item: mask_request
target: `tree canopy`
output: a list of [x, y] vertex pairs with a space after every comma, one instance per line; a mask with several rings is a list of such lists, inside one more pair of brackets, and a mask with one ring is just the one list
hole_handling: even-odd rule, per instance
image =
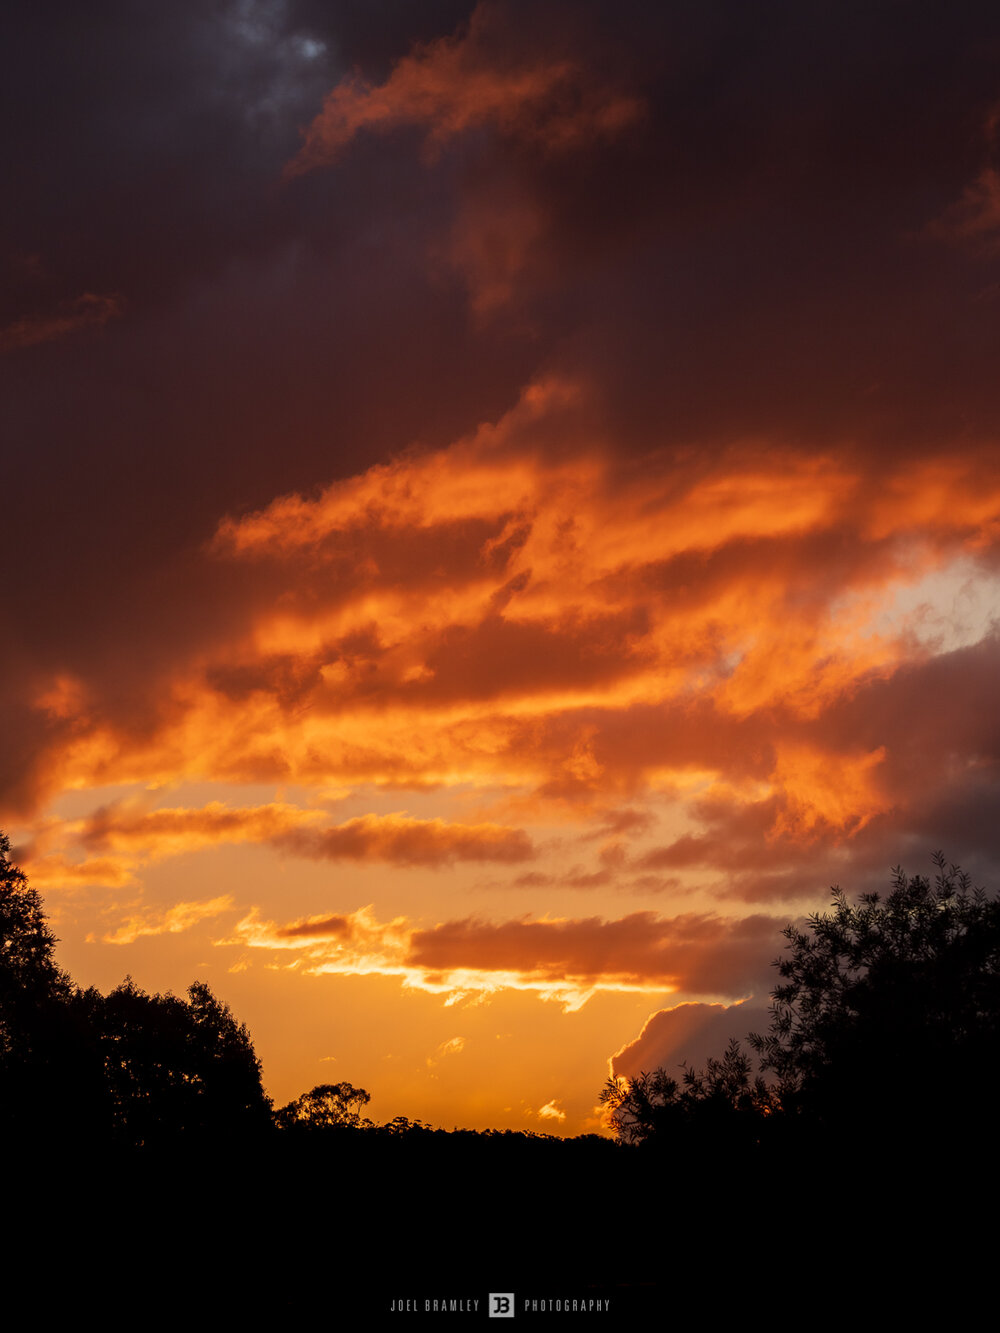
[[680, 1082], [663, 1069], [640, 1073], [635, 1079], [609, 1077], [599, 1099], [607, 1108], [607, 1122], [619, 1139], [630, 1144], [675, 1138], [711, 1140], [714, 1146], [744, 1146], [759, 1137], [763, 1119], [778, 1110], [779, 1103], [774, 1091], [760, 1074], [754, 1075], [751, 1060], [735, 1038], [721, 1058], [708, 1058], [704, 1070], [685, 1068]]
[[712, 1124], [714, 1132], [754, 1139], [783, 1130], [828, 1132], [854, 1143], [889, 1125], [900, 1146], [983, 1126], [991, 1119], [1000, 1082], [996, 1065], [1000, 1039], [1000, 904], [938, 853], [934, 880], [895, 869], [889, 894], [864, 893], [854, 905], [838, 886], [833, 889], [833, 911], [811, 915], [803, 926], [786, 927], [787, 952], [775, 962], [782, 981], [773, 989], [770, 1030], [747, 1038], [760, 1063], [755, 1075], [750, 1055], [735, 1040], [721, 1059], [710, 1059], [704, 1071], [685, 1070], [681, 1083], [662, 1069], [627, 1079], [609, 1079], [600, 1099], [608, 1108], [610, 1125], [624, 1142], [645, 1142]]
[[7, 835], [0, 833], [0, 1050], [8, 1050], [17, 1041], [16, 1020], [28, 1007], [65, 998], [71, 989], [68, 977], [58, 969], [54, 961], [55, 937], [47, 925], [39, 893], [29, 885], [25, 875], [10, 859], [11, 846]]
[[372, 1122], [361, 1120], [361, 1109], [370, 1102], [370, 1095], [365, 1089], [353, 1087], [350, 1083], [343, 1083], [318, 1085], [275, 1112], [275, 1122], [281, 1128], [319, 1129], [368, 1127]]
[[130, 1145], [162, 1144], [171, 1140], [261, 1132], [270, 1122], [270, 1103], [263, 1090], [260, 1066], [248, 1033], [205, 983], [193, 983], [186, 1000], [172, 994], [149, 995], [128, 977], [105, 997], [93, 988], [74, 997], [103, 1073], [105, 1099], [114, 1141]]
[[789, 925], [784, 932], [789, 948], [776, 964], [782, 980], [774, 990], [770, 1031], [749, 1036], [764, 1069], [776, 1077], [785, 1108], [841, 1128], [871, 1126], [887, 1116], [915, 1127], [968, 1125], [989, 1112], [997, 1086], [996, 1059], [1000, 1034], [1000, 905], [939, 853], [935, 855], [936, 877], [908, 876], [897, 866], [889, 894], [865, 893], [854, 906], [839, 888], [833, 889], [833, 911], [809, 917], [805, 930]]
[[170, 994], [149, 996], [128, 978], [108, 994], [78, 988], [54, 962], [55, 938], [45, 919], [40, 896], [10, 859], [10, 840], [0, 833], [0, 1128], [54, 1146], [82, 1140], [132, 1146], [261, 1132], [270, 1126], [271, 1105], [263, 1090], [260, 1067], [248, 1032], [203, 981], [192, 984], [186, 1000]]
[[39, 894], [29, 885], [23, 872], [11, 862], [9, 838], [0, 832], [0, 1126], [26, 1124], [42, 1135], [52, 1123], [65, 1086], [65, 1072], [71, 1068], [78, 1084], [84, 1076], [79, 1066], [80, 1050], [69, 1005], [73, 990], [70, 980], [54, 962], [55, 937], [46, 923]]

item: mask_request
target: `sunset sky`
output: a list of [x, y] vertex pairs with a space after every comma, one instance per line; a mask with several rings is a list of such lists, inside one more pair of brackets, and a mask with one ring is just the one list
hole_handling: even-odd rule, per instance
[[0, 818], [60, 940], [57, 958], [79, 984], [177, 991], [204, 979], [249, 1027], [276, 1105], [320, 1083], [347, 1081], [371, 1091], [371, 1116], [574, 1134], [599, 1128], [598, 1092], [607, 1076], [720, 1053], [729, 1037], [763, 1026], [784, 924], [827, 906], [831, 883], [853, 893], [888, 885], [892, 865], [927, 874], [937, 847], [986, 886], [1000, 886], [1000, 601], [1000, 11], [991, 3], [493, 0], [16, 1], [3, 48], [7, 206], [2, 225], [6, 505]]

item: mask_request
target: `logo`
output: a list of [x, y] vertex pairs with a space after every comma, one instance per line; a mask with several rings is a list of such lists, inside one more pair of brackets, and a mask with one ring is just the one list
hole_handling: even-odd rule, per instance
[[489, 1317], [514, 1317], [514, 1293], [499, 1294], [489, 1293]]

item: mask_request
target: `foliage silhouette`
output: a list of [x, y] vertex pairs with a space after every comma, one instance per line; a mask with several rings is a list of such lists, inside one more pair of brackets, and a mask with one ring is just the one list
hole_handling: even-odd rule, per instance
[[86, 1119], [85, 1108], [92, 1103], [95, 1082], [86, 1057], [86, 1042], [81, 1042], [70, 1003], [74, 991], [69, 978], [54, 962], [55, 937], [46, 923], [39, 894], [29, 885], [23, 872], [10, 860], [10, 840], [0, 832], [0, 1127], [33, 1140], [44, 1140], [57, 1133], [65, 1118], [65, 1096], [68, 1083], [79, 1092], [81, 1120]]
[[262, 1088], [260, 1067], [245, 1026], [237, 1024], [230, 1011], [203, 982], [190, 986], [187, 1001], [171, 994], [150, 996], [128, 978], [105, 997], [93, 989], [78, 994], [74, 1005], [83, 1012], [103, 1070], [111, 1136], [116, 1142], [132, 1146], [160, 1145], [171, 1140], [262, 1133], [270, 1123], [270, 1104]]
[[413, 1137], [435, 1132], [432, 1126], [420, 1120], [412, 1120], [404, 1115], [399, 1115], [382, 1125], [376, 1127], [377, 1132], [384, 1136], [403, 1136], [408, 1135]]
[[14, 1026], [17, 1014], [28, 1007], [48, 1000], [68, 998], [71, 988], [69, 978], [56, 967], [54, 960], [55, 937], [46, 923], [39, 893], [28, 884], [25, 874], [10, 861], [10, 842], [6, 834], [0, 833], [0, 1007], [0, 1049], [5, 1050], [16, 1041]]
[[10, 841], [0, 833], [0, 1128], [51, 1148], [85, 1142], [139, 1147], [210, 1137], [264, 1134], [271, 1126], [271, 1105], [261, 1084], [261, 1070], [248, 1032], [203, 982], [192, 985], [186, 1001], [170, 994], [149, 996], [128, 978], [105, 997], [97, 989], [79, 990], [54, 962], [55, 938], [46, 922], [40, 896], [10, 859]]
[[372, 1122], [361, 1118], [361, 1109], [369, 1103], [370, 1095], [366, 1090], [353, 1087], [350, 1083], [342, 1082], [337, 1084], [318, 1085], [275, 1112], [274, 1121], [280, 1129], [315, 1130], [337, 1128], [373, 1128]]
[[607, 1122], [621, 1142], [633, 1144], [681, 1138], [711, 1140], [716, 1147], [747, 1147], [759, 1140], [765, 1119], [777, 1113], [781, 1106], [773, 1088], [759, 1075], [753, 1075], [751, 1060], [735, 1038], [720, 1059], [709, 1057], [703, 1071], [686, 1068], [680, 1083], [661, 1068], [651, 1072], [642, 1071], [635, 1079], [609, 1077], [600, 1095], [601, 1104], [607, 1107]]
[[783, 932], [789, 950], [775, 962], [782, 980], [773, 992], [770, 1031], [746, 1039], [760, 1060], [758, 1074], [742, 1045], [734, 1039], [722, 1059], [709, 1059], [704, 1071], [685, 1069], [681, 1084], [662, 1068], [630, 1080], [609, 1078], [601, 1095], [611, 1127], [623, 1143], [661, 1142], [709, 1135], [719, 1146], [781, 1141], [803, 1134], [850, 1147], [890, 1127], [900, 1153], [918, 1146], [925, 1153], [948, 1137], [989, 1127], [1000, 1088], [996, 1058], [1000, 1045], [1000, 905], [937, 852], [935, 881], [895, 869], [892, 890], [885, 896], [866, 892], [854, 906], [839, 888], [833, 888], [833, 911], [809, 916], [804, 930], [790, 924]]
[[787, 926], [788, 953], [776, 962], [782, 980], [773, 993], [770, 1032], [749, 1037], [764, 1070], [775, 1074], [785, 1109], [842, 1132], [867, 1132], [876, 1125], [892, 1122], [896, 1132], [922, 1136], [932, 1127], [939, 1132], [971, 1127], [992, 1117], [997, 1089], [997, 1056], [1000, 1033], [1000, 903], [973, 887], [969, 877], [937, 852], [935, 881], [895, 869], [892, 889], [884, 898], [877, 893], [863, 894], [855, 906], [835, 887], [832, 912], [809, 917], [806, 931]]

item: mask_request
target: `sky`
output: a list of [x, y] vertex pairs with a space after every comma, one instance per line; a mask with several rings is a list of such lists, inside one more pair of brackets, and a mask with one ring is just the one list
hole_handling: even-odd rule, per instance
[[851, 894], [889, 887], [892, 867], [928, 874], [937, 848], [988, 887], [998, 885], [1000, 456], [1000, 14], [993, 4], [590, 0], [202, 0], [14, 2], [1, 58], [8, 206], [0, 223], [5, 495], [0, 818], [60, 940], [56, 957], [79, 984], [180, 992], [202, 979], [247, 1023], [277, 1106], [322, 1082], [368, 1088], [372, 1118], [571, 1134], [600, 1130], [604, 1079], [720, 1054], [730, 1037], [765, 1028], [783, 926], [828, 907], [833, 883]]

